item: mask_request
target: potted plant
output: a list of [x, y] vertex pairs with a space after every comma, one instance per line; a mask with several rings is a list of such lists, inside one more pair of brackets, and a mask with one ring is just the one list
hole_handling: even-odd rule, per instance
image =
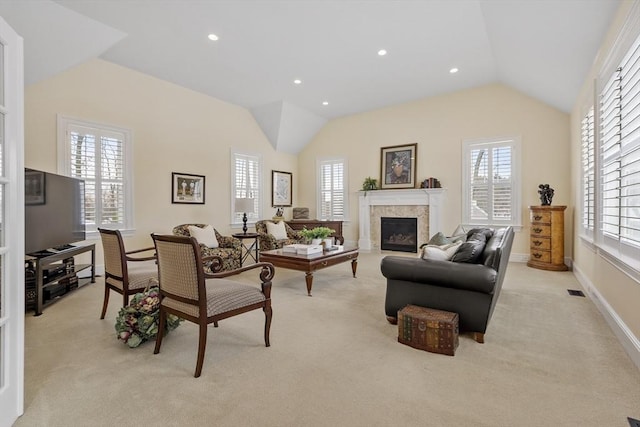
[[369, 177], [366, 177], [362, 185], [362, 191], [376, 190], [377, 188], [377, 180], [373, 178]]
[[312, 244], [320, 244], [322, 240], [327, 239], [335, 231], [327, 227], [314, 227], [316, 228], [308, 229], [304, 228], [303, 230], [300, 230], [300, 234], [307, 239], [310, 240]]

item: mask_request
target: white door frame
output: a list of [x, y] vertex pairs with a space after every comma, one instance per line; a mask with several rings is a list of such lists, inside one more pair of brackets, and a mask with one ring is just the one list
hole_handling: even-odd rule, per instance
[[24, 96], [23, 69], [23, 40], [0, 16], [0, 42], [3, 46], [0, 76], [4, 90], [4, 98], [0, 97], [0, 116], [4, 115], [4, 135], [0, 132], [0, 142], [3, 146], [3, 165], [0, 182], [4, 204], [0, 204], [0, 210], [3, 214], [0, 218], [0, 236], [0, 253], [1, 271], [0, 284], [2, 295], [0, 318], [0, 415], [0, 427], [10, 427], [23, 412], [24, 408], [24, 281]]

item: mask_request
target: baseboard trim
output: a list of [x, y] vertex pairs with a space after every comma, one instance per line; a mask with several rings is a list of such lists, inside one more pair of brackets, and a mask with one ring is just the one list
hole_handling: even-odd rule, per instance
[[640, 371], [640, 340], [631, 331], [624, 322], [617, 314], [598, 290], [577, 265], [573, 262], [573, 273], [603, 316], [627, 353], [635, 365]]

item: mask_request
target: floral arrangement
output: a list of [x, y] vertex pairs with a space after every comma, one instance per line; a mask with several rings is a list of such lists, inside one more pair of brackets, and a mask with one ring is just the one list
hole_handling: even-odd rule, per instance
[[316, 228], [308, 229], [304, 228], [303, 230], [300, 230], [300, 234], [307, 239], [327, 239], [335, 231], [327, 227], [314, 227]]
[[[159, 289], [156, 285], [143, 292], [135, 294], [128, 305], [120, 310], [116, 320], [115, 329], [117, 333], [117, 338], [123, 341], [131, 348], [137, 347], [144, 342], [155, 338], [158, 332], [159, 326], [159, 318], [160, 296]], [[168, 314], [165, 330], [166, 333], [178, 327], [182, 319], [172, 314]]]

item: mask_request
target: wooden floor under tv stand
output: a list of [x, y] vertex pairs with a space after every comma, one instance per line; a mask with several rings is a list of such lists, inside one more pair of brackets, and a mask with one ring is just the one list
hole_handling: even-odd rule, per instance
[[[34, 306], [35, 316], [41, 315], [45, 307], [55, 302], [68, 293], [76, 289], [65, 292], [65, 294], [44, 302], [44, 289], [48, 286], [52, 286], [63, 280], [74, 276], [80, 272], [88, 269], [92, 270], [89, 278], [83, 278], [78, 280], [78, 288], [88, 283], [95, 283], [95, 244], [89, 244], [87, 245], [79, 245], [66, 249], [55, 252], [50, 252], [44, 251], [37, 254], [33, 254], [25, 256], [25, 265], [34, 264], [35, 282], [35, 304]], [[73, 269], [64, 273], [51, 278], [44, 279], [44, 271], [62, 265], [63, 260], [91, 251], [91, 264], [76, 264], [75, 260]]]

